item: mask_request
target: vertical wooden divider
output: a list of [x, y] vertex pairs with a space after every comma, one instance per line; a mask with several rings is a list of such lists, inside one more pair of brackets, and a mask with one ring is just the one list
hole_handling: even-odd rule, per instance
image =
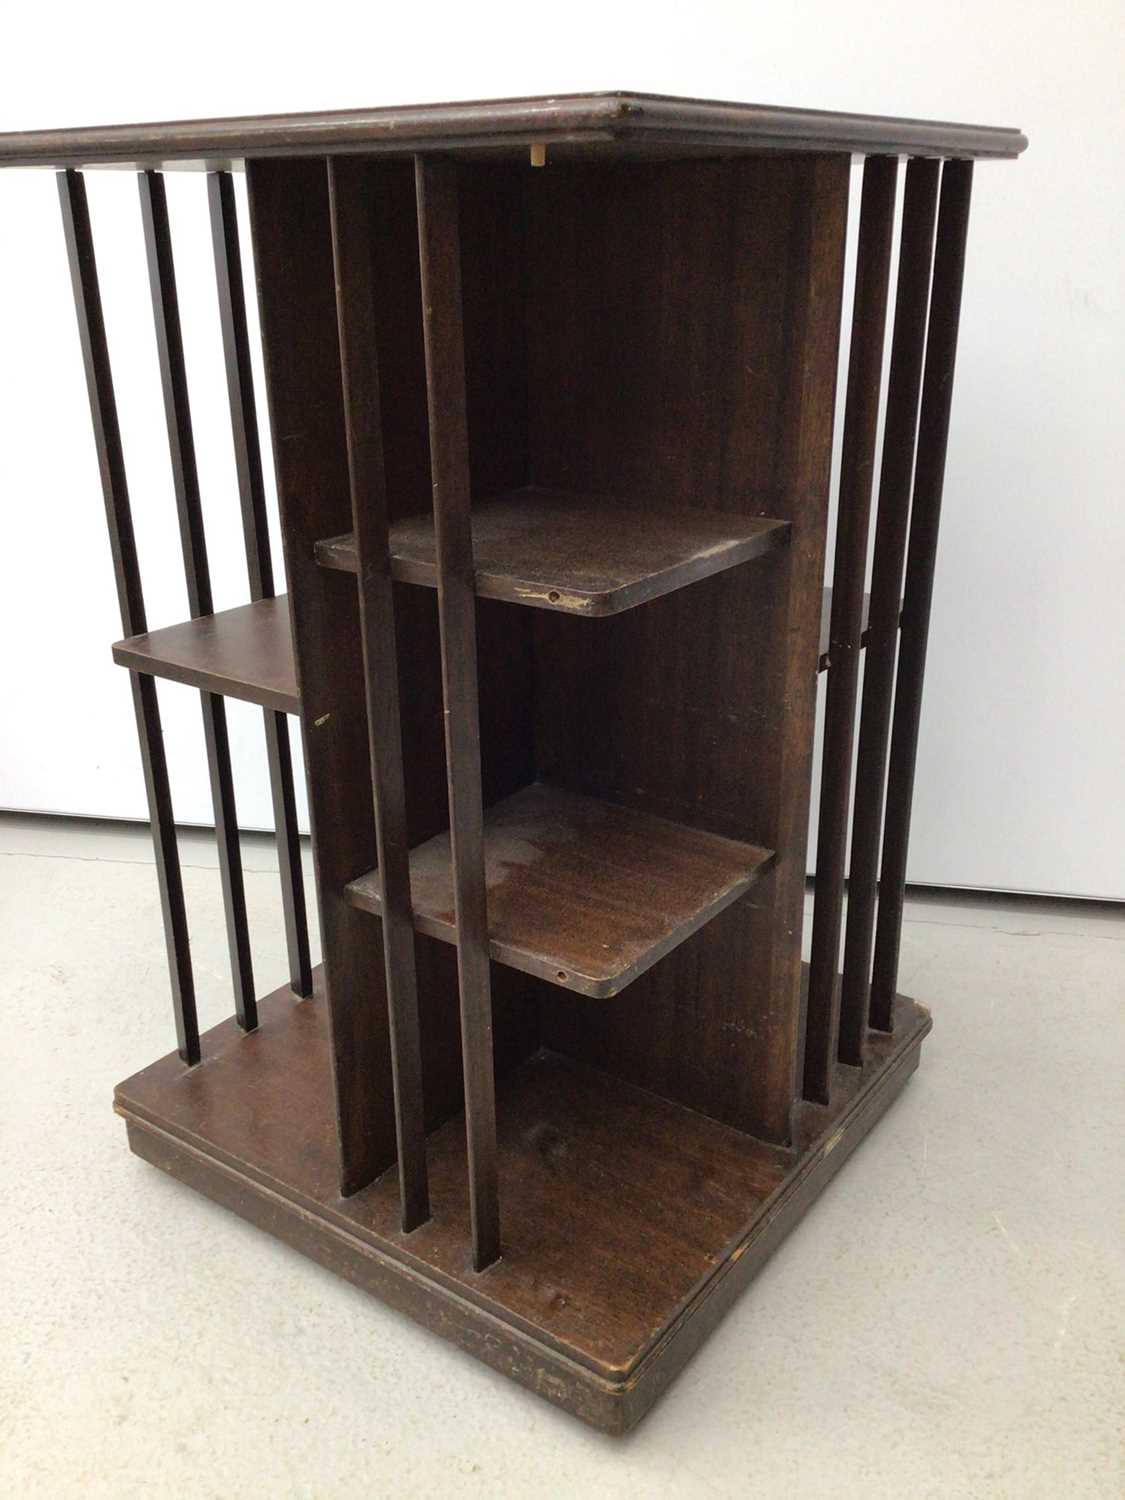
[[[235, 195], [230, 172], [208, 173], [208, 198], [227, 383], [245, 549], [251, 599], [274, 598], [275, 594], [243, 284]], [[289, 731], [286, 715], [267, 708], [262, 711], [278, 854], [284, 920], [291, 986], [303, 998], [313, 993], [300, 840], [298, 830]]]
[[878, 869], [894, 679], [926, 328], [940, 164], [936, 159], [914, 158], [906, 169], [899, 263], [872, 574], [848, 882], [848, 905], [841, 995], [840, 1058], [847, 1063], [859, 1063], [867, 1025]]
[[366, 719], [361, 690], [363, 667], [354, 583], [316, 566], [315, 541], [350, 529], [351, 513], [326, 165], [324, 159], [250, 158], [246, 170], [266, 376], [304, 740], [329, 1020], [342, 1195], [348, 1196], [368, 1185], [395, 1160], [395, 1120], [380, 926], [343, 900], [346, 883], [377, 863]]
[[480, 1272], [500, 1256], [496, 1118], [486, 890], [485, 884], [476, 641], [476, 600], [472, 541], [456, 167], [449, 161], [416, 157], [416, 184], [438, 581], [438, 594], [463, 1060], [473, 1266]]
[[[164, 181], [160, 173], [145, 171], [138, 174], [148, 271], [189, 607], [192, 619], [214, 613], [201, 507]], [[200, 696], [237, 1017], [243, 1029], [252, 1030], [258, 1023], [225, 703], [222, 696], [202, 690]]]
[[849, 364], [833, 580], [823, 762], [805, 1048], [803, 1092], [806, 1098], [827, 1104], [836, 1060], [840, 1018], [837, 967], [841, 933], [856, 698], [861, 645], [863, 597], [892, 245], [897, 162], [893, 157], [870, 157], [865, 161]]
[[[58, 189], [122, 625], [126, 637], [145, 632], [147, 628], [144, 604], [84, 179], [74, 170], [58, 173]], [[179, 1055], [189, 1066], [200, 1062], [200, 1043], [181, 872], [155, 680], [133, 671], [129, 673], [154, 849]]]
[[342, 379], [354, 533], [358, 565], [358, 591], [377, 850], [403, 1231], [408, 1233], [429, 1218], [422, 1066], [415, 954], [393, 590], [390, 567], [388, 502], [383, 458], [381, 409], [375, 319], [369, 190], [363, 161], [336, 157], [328, 162], [329, 190]]
[[943, 167], [908, 549], [888, 781], [887, 814], [879, 889], [879, 906], [871, 989], [871, 1024], [884, 1032], [891, 1029], [897, 979], [910, 821], [955, 364], [973, 170], [973, 161], [949, 160]]

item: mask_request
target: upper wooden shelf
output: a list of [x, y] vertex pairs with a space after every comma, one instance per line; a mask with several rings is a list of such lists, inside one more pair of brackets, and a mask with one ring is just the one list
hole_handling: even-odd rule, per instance
[[[491, 957], [499, 962], [589, 997], [611, 997], [743, 894], [774, 861], [771, 851], [563, 790], [535, 783], [485, 810], [485, 859]], [[412, 851], [409, 864], [416, 930], [450, 943], [456, 941], [449, 835], [441, 834]], [[381, 908], [377, 872], [371, 871], [348, 885], [345, 895], [352, 905], [379, 915]]]
[[[629, 508], [609, 499], [529, 487], [474, 505], [471, 521], [478, 595], [581, 616], [610, 616], [732, 567], [785, 543], [790, 528], [785, 521], [707, 511], [665, 513]], [[393, 524], [390, 538], [392, 576], [401, 581], [437, 587], [433, 514], [424, 512]], [[350, 534], [317, 543], [316, 558], [325, 567], [356, 572], [355, 541]]]
[[1026, 137], [1017, 129], [613, 91], [609, 92], [81, 128], [0, 134], [0, 166], [181, 166], [199, 169], [231, 165], [252, 157], [326, 155], [342, 152], [401, 155], [431, 151], [524, 156], [530, 143], [544, 143], [560, 155], [719, 154], [767, 150], [930, 155], [965, 158], [1013, 158], [1027, 146]]
[[300, 714], [291, 637], [288, 601], [284, 594], [116, 642], [112, 648], [114, 661], [128, 668], [292, 714]]

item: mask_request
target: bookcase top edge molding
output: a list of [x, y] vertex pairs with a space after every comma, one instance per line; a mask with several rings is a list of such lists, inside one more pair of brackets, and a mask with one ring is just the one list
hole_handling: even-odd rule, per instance
[[0, 167], [159, 166], [207, 170], [236, 165], [249, 158], [316, 156], [347, 152], [399, 155], [436, 151], [485, 156], [526, 154], [530, 146], [544, 146], [561, 155], [695, 154], [777, 151], [940, 156], [965, 159], [1016, 158], [1027, 146], [1027, 138], [1016, 128], [613, 91], [474, 101], [385, 106], [371, 108], [1, 133]]

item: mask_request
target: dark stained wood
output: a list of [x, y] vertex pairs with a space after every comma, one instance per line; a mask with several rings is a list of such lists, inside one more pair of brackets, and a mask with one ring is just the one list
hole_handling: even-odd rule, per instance
[[[580, 616], [614, 615], [764, 554], [786, 542], [789, 524], [756, 516], [738, 517], [709, 512], [663, 513], [594, 496], [568, 494], [530, 487], [474, 505], [472, 513], [472, 541], [477, 595]], [[402, 581], [436, 587], [437, 575], [432, 517], [420, 515], [398, 521], [390, 533], [392, 577]], [[356, 571], [354, 537], [346, 536], [318, 543], [317, 558], [324, 566]]]
[[864, 1072], [842, 1076], [831, 1110], [809, 1106], [799, 1118], [795, 1150], [784, 1151], [549, 1052], [536, 1055], [501, 1083], [498, 1105], [500, 1163], [505, 1187], [522, 1207], [506, 1231], [504, 1256], [484, 1278], [473, 1273], [463, 1255], [469, 1220], [464, 1123], [455, 1117], [429, 1138], [434, 1218], [410, 1236], [401, 1233], [393, 1172], [344, 1202], [337, 1195], [327, 1027], [322, 1002], [295, 1004], [285, 991], [263, 1001], [260, 1031], [243, 1039], [229, 1021], [204, 1036], [205, 1066], [183, 1080], [167, 1057], [118, 1086], [114, 1105], [129, 1123], [133, 1150], [353, 1280], [544, 1396], [604, 1430], [622, 1432], [637, 1421], [901, 1088], [915, 1065], [930, 1017], [910, 1001], [900, 1000], [898, 1034], [875, 1041]]
[[214, 612], [196, 462], [170, 230], [163, 177], [157, 172], [149, 171], [138, 174], [141, 212], [173, 480], [189, 607], [193, 618]]
[[841, 1000], [841, 1039], [853, 1047], [852, 1055], [841, 1054], [843, 1061], [854, 1061], [854, 1040], [867, 1026], [879, 852], [882, 829], [895, 662], [897, 652], [903, 570], [906, 548], [940, 166], [935, 160], [912, 160], [906, 170], [899, 265], [872, 572], [872, 598], [856, 771]]
[[[266, 370], [309, 789], [313, 842], [341, 1127], [341, 1181], [349, 1193], [394, 1163], [396, 1148], [383, 955], [378, 925], [344, 901], [344, 886], [377, 863], [358, 608], [354, 580], [319, 568], [314, 559], [314, 542], [352, 527], [327, 186], [323, 161], [251, 164], [248, 181]], [[384, 468], [391, 519], [413, 510], [431, 487], [413, 163], [383, 162], [370, 164], [377, 347], [381, 352]], [[395, 585], [408, 828], [411, 846], [448, 827], [437, 599], [433, 591]], [[513, 626], [510, 608], [483, 600], [478, 611], [484, 787], [490, 802], [531, 780], [530, 635]], [[463, 1086], [457, 1011], [456, 954], [445, 945], [419, 937], [415, 953], [419, 981], [426, 1118], [430, 1129], [462, 1108]], [[499, 968], [492, 976], [497, 1070], [504, 1071], [538, 1045], [538, 1010], [520, 999], [535, 982]], [[479, 236], [487, 244], [502, 241], [505, 223], [501, 217]]]
[[229, 173], [217, 172], [208, 175], [208, 199], [214, 260], [244, 542], [251, 598], [255, 600], [274, 596], [275, 591], [246, 311], [242, 279], [241, 249], [233, 181]]
[[288, 598], [284, 594], [138, 635], [113, 644], [113, 660], [130, 669], [264, 706], [279, 713], [300, 714], [293, 657]]
[[870, 1005], [871, 1024], [884, 1031], [892, 1026], [894, 989], [897, 978], [912, 799], [959, 324], [973, 167], [971, 162], [951, 161], [943, 166], [930, 304], [905, 581], [888, 779], [887, 808], [879, 886], [879, 907], [873, 963]]
[[466, 402], [457, 183], [451, 163], [416, 160], [417, 208], [432, 477], [450, 831], [464, 1081], [473, 1266], [479, 1273], [492, 1264], [501, 1254], [487, 905], [483, 843], [483, 814], [476, 642], [477, 637], [473, 547], [470, 520], [470, 473]]
[[[831, 588], [826, 588], [823, 592], [819, 646], [818, 672], [824, 672], [829, 668], [830, 648], [832, 593]], [[865, 593], [863, 597], [861, 621], [862, 632], [860, 640], [862, 646], [867, 646], [869, 619], [870, 595]]]
[[[864, 589], [893, 232], [897, 163], [892, 157], [869, 157], [864, 166], [840, 481], [830, 623], [830, 638], [816, 865], [816, 890], [811, 946], [802, 1089], [803, 1097], [824, 1103], [835, 1070], [840, 1018], [837, 969], [842, 923], [848, 819], [851, 797], [855, 712], [863, 622]], [[852, 1032], [844, 1041], [844, 1060], [858, 1063], [863, 1034]]]
[[[59, 197], [122, 626], [128, 635], [146, 631], [146, 617], [85, 186], [81, 174], [69, 171], [58, 175]], [[176, 833], [155, 682], [134, 672], [131, 676], [131, 688], [154, 851], [179, 1057], [191, 1066], [199, 1061], [200, 1049], [194, 985]]]
[[[168, 1057], [121, 1086], [116, 1099], [134, 1150], [605, 1431], [622, 1432], [638, 1421], [895, 1096], [916, 1064], [929, 1016], [893, 989], [969, 190], [966, 162], [945, 165], [918, 447], [874, 976], [834, 1015], [858, 652], [870, 628], [876, 661], [863, 839], [876, 848], [935, 194], [932, 164], [910, 165], [870, 625], [862, 593], [897, 154], [1020, 150], [1019, 134], [616, 94], [167, 127], [19, 143], [22, 151], [103, 147], [117, 164], [139, 156], [170, 434], [194, 623], [146, 631], [80, 181], [64, 179], [64, 205], [125, 627], [143, 753], [160, 742], [153, 675], [177, 671], [256, 692], [288, 663], [287, 701], [301, 708], [326, 967], [306, 1001], [280, 990], [247, 1035], [232, 1017], [195, 1044], [198, 1069]], [[168, 152], [206, 169], [251, 606], [212, 619], [162, 182], [153, 170]], [[244, 150], [292, 624], [286, 658], [271, 568], [230, 163]], [[836, 565], [825, 640], [822, 593], [851, 150], [867, 157]], [[818, 666], [831, 677], [813, 974], [800, 961]], [[162, 760], [145, 770], [159, 838], [173, 829]]]
[[[150, 171], [139, 174], [138, 183], [159, 363], [189, 609], [193, 618], [214, 613], [204, 532], [165, 191], [161, 175]], [[256, 1026], [256, 1001], [226, 713], [222, 696], [201, 690], [200, 698], [236, 1012], [240, 1024], [248, 1031]]]
[[365, 715], [361, 698], [362, 660], [355, 587], [344, 589], [312, 559], [316, 538], [351, 525], [326, 175], [323, 162], [250, 164], [247, 179], [267, 385], [302, 719], [327, 998], [331, 1018], [333, 1077], [339, 1134], [339, 1189], [345, 1196], [364, 1187], [396, 1159], [389, 1042], [380, 933], [342, 899], [346, 881], [376, 862]]
[[[484, 853], [491, 956], [497, 961], [588, 997], [612, 997], [748, 890], [772, 865], [773, 852], [572, 793], [536, 784], [489, 808], [484, 819]], [[419, 931], [447, 942], [457, 941], [453, 907], [453, 876], [448, 835], [440, 835], [412, 852], [410, 866], [415, 926]], [[349, 884], [348, 899], [363, 909], [381, 914], [383, 908], [376, 871]]]
[[402, 1228], [409, 1233], [429, 1218], [421, 1045], [410, 884], [409, 851], [393, 594], [388, 537], [388, 503], [384, 470], [370, 218], [368, 210], [369, 181], [362, 162], [332, 161], [328, 167], [336, 294], [367, 715], [378, 864], [372, 876], [379, 895], [388, 1006]]
[[526, 174], [531, 285], [552, 291], [535, 299], [528, 316], [530, 472], [535, 483], [692, 518], [701, 511], [789, 521], [790, 542], [747, 567], [729, 570], [622, 614], [592, 622], [535, 610], [538, 780], [777, 851], [777, 864], [755, 888], [640, 978], [609, 1007], [545, 1006], [545, 1043], [768, 1139], [788, 1141], [800, 1053], [800, 935], [804, 899], [809, 793], [848, 180], [846, 157], [588, 166], [564, 165]]
[[0, 165], [180, 164], [197, 167], [224, 164], [244, 158], [317, 156], [346, 151], [408, 155], [420, 151], [506, 152], [527, 159], [528, 143], [549, 143], [552, 155], [560, 149], [625, 152], [632, 148], [657, 150], [906, 153], [1012, 158], [1026, 147], [1026, 137], [1014, 129], [618, 92], [481, 101], [0, 134]]
[[[208, 175], [208, 196], [215, 270], [245, 549], [251, 598], [255, 601], [272, 599], [275, 593], [243, 282], [237, 213], [232, 179], [227, 172]], [[263, 721], [281, 881], [283, 915], [291, 982], [295, 992], [306, 997], [312, 990], [307, 918], [288, 725], [274, 706], [265, 706]], [[288, 614], [285, 618], [289, 678], [293, 676]]]
[[311, 970], [308, 924], [304, 886], [302, 843], [298, 825], [289, 725], [283, 713], [267, 709], [263, 714], [269, 776], [282, 897], [282, 908], [291, 986], [297, 995], [305, 997], [311, 994]]

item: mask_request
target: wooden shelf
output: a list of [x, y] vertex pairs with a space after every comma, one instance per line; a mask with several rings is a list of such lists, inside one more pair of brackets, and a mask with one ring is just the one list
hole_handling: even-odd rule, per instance
[[114, 661], [128, 668], [291, 714], [300, 714], [295, 672], [287, 596], [278, 596], [118, 641], [112, 648]]
[[[572, 793], [534, 783], [493, 806], [485, 812], [485, 854], [491, 956], [499, 962], [589, 997], [613, 996], [744, 893], [774, 861], [771, 851]], [[416, 848], [411, 855], [411, 880], [416, 930], [447, 942], [455, 942], [450, 839], [445, 833]], [[350, 882], [345, 895], [352, 905], [377, 914], [381, 911], [376, 871]]]
[[[785, 543], [789, 523], [765, 518], [705, 511], [653, 512], [612, 499], [529, 487], [480, 503], [473, 509], [473, 541], [478, 595], [580, 616], [610, 616], [742, 563]], [[391, 574], [400, 581], [437, 587], [433, 519], [427, 511], [399, 521], [391, 527]], [[317, 542], [316, 558], [324, 567], [356, 572], [355, 541], [350, 534]]]
[[[295, 714], [300, 712], [293, 661], [287, 599], [285, 595], [261, 601], [117, 642], [112, 648], [115, 662], [129, 668]], [[354, 568], [354, 550], [350, 536], [317, 545], [318, 556], [327, 567]], [[818, 671], [828, 669], [831, 588], [823, 591]], [[870, 595], [864, 595], [863, 627], [865, 645]], [[405, 562], [394, 570], [402, 578], [406, 569]], [[424, 581], [416, 576], [402, 581]]]

